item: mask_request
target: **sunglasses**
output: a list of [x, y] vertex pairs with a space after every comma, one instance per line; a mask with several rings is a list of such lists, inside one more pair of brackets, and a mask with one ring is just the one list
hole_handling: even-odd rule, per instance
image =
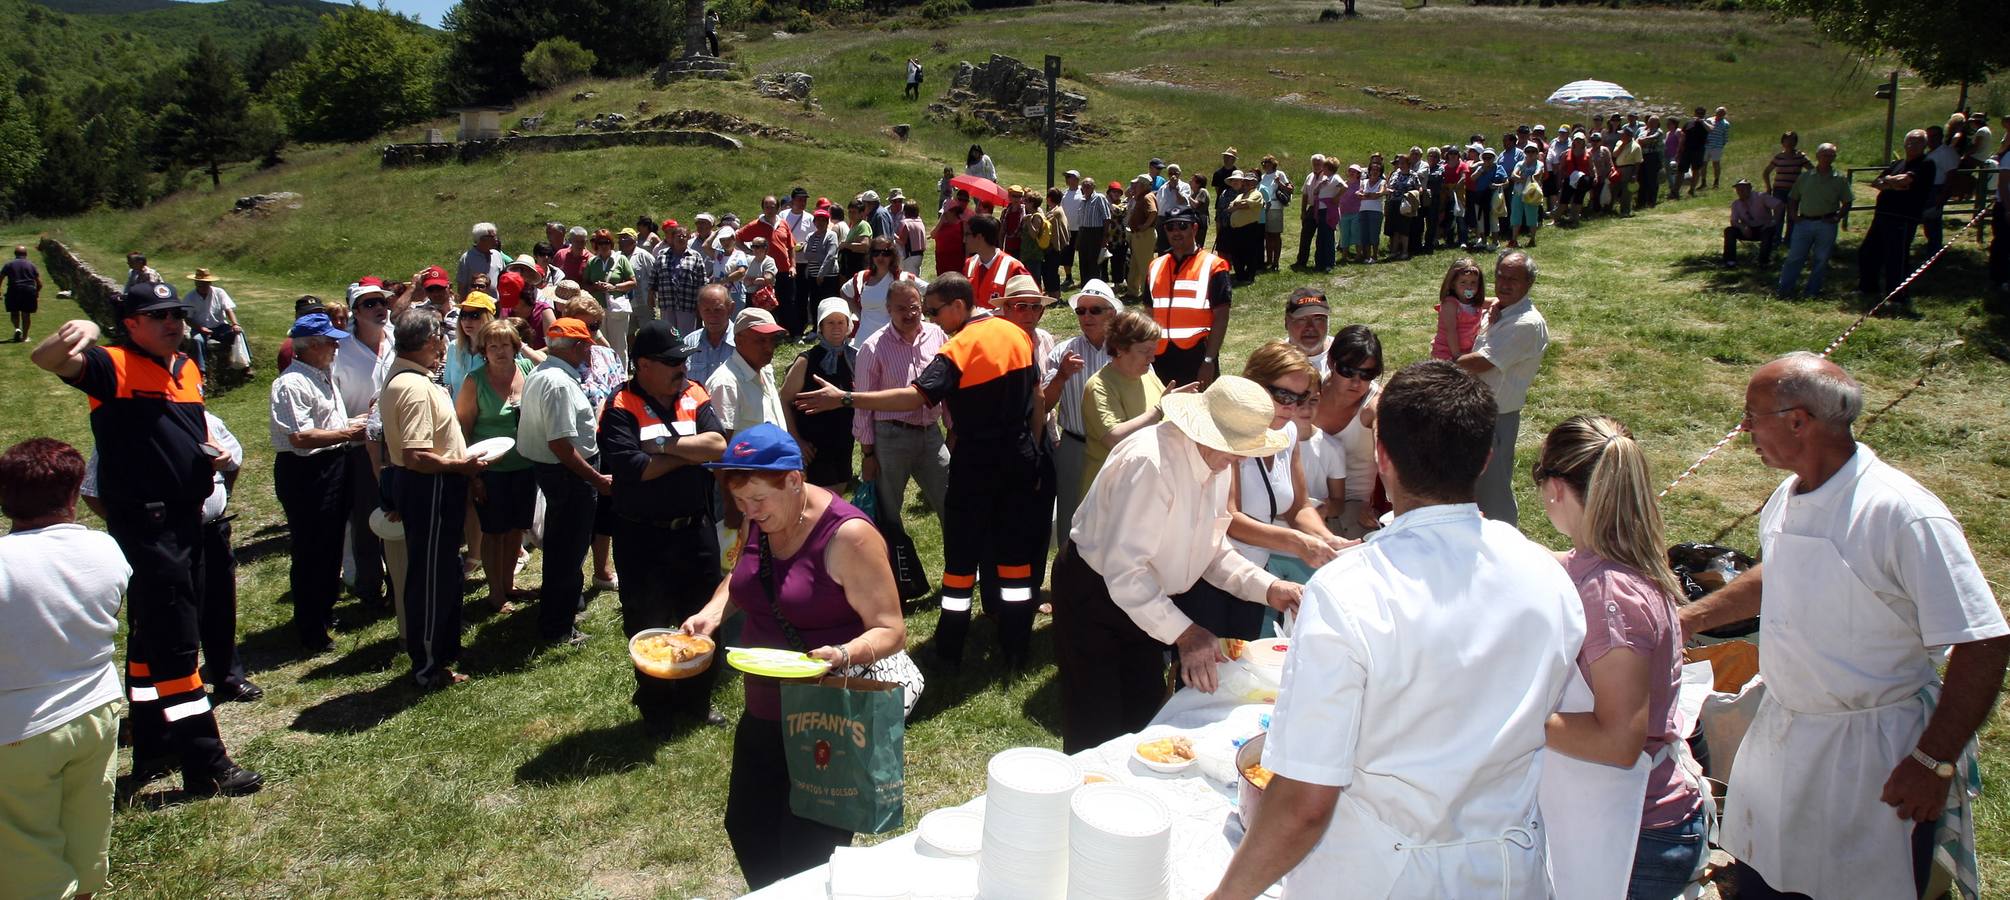
[[488, 313], [484, 310], [478, 309], [469, 309], [463, 308], [460, 313], [460, 317], [464, 319], [477, 319], [485, 317]]
[[1022, 302], [1007, 303], [1008, 308], [1021, 311], [1040, 310], [1044, 310], [1048, 304], [1037, 302]]
[[1381, 368], [1359, 368], [1343, 365], [1333, 365], [1332, 372], [1340, 378], [1372, 381], [1380, 376]]
[[1099, 305], [1079, 307], [1074, 312], [1079, 317], [1083, 317], [1098, 316], [1107, 314], [1111, 311], [1109, 307]]
[[188, 319], [188, 312], [180, 308], [169, 308], [141, 312], [137, 315], [143, 318], [155, 321], [162, 321], [170, 319], [179, 321]]
[[880, 249], [876, 250], [872, 250], [870, 255], [875, 257], [882, 256], [895, 256], [895, 252], [890, 249]]
[[938, 317], [946, 307], [951, 304], [945, 303], [932, 306], [924, 305], [922, 308], [922, 313], [926, 318], [933, 319]]
[[1167, 231], [1180, 231], [1192, 229], [1195, 224], [1187, 222], [1169, 222], [1164, 225]]
[[1313, 395], [1310, 391], [1302, 392], [1295, 392], [1274, 385], [1266, 388], [1275, 402], [1284, 406], [1299, 406], [1305, 404], [1311, 400]]
[[372, 298], [360, 302], [357, 307], [358, 310], [367, 310], [387, 306], [386, 301], [376, 298]]

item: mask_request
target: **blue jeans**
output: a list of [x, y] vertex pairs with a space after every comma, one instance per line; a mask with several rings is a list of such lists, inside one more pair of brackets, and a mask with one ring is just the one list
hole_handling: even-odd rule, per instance
[[1359, 246], [1365, 250], [1374, 250], [1379, 248], [1384, 222], [1384, 215], [1383, 211], [1365, 210], [1359, 213]]
[[1805, 293], [1809, 295], [1820, 294], [1828, 262], [1834, 248], [1838, 231], [1838, 223], [1812, 219], [1801, 219], [1796, 222], [1790, 233], [1788, 251], [1778, 280], [1777, 291], [1785, 296], [1795, 294], [1804, 263], [1808, 262], [1812, 250], [1812, 270], [1807, 279]]
[[1686, 821], [1664, 828], [1641, 830], [1627, 893], [1627, 900], [1669, 900], [1679, 896], [1688, 884], [1700, 858], [1707, 850], [1703, 832], [1704, 824], [1703, 810], [1700, 805]]

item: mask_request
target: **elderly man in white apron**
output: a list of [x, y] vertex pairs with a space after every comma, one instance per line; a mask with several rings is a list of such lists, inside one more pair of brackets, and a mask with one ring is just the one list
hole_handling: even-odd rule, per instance
[[1473, 499], [1494, 432], [1495, 400], [1487, 386], [1445, 361], [1413, 364], [1393, 377], [1380, 399], [1378, 468], [1397, 514], [1393, 522], [1321, 569], [1306, 588], [1262, 762], [1275, 776], [1214, 897], [1253, 898], [1284, 876], [1284, 897], [1291, 898], [1523, 898], [1545, 900], [1551, 895], [1537, 794], [1547, 718], [1558, 706], [1585, 634], [1585, 618], [1574, 586], [1553, 555], [1505, 523], [1484, 519]]
[[[2010, 632], [1959, 526], [1939, 499], [1852, 438], [1851, 425], [1862, 406], [1861, 389], [1841, 368], [1811, 353], [1778, 358], [1755, 372], [1747, 389], [1743, 423], [1765, 465], [1792, 471], [1763, 508], [1759, 530], [1764, 564], [1683, 612], [1684, 628], [1692, 633], [1762, 612], [1760, 669], [1767, 693], [1736, 757], [1720, 844], [1739, 859], [1739, 900], [1785, 896], [1889, 898], [1919, 897], [1936, 855], [1947, 856], [1960, 895], [1978, 897], [1973, 858], [1974, 735], [1992, 708], [2010, 656]], [[1939, 648], [1949, 648], [1945, 685], [1936, 674]]]

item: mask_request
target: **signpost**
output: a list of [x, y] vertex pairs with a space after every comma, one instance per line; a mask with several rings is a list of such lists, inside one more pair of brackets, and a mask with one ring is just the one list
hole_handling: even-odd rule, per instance
[[1047, 83], [1044, 134], [1046, 146], [1046, 186], [1051, 189], [1055, 184], [1055, 168], [1057, 145], [1057, 134], [1055, 126], [1055, 120], [1057, 101], [1057, 85], [1061, 70], [1061, 57], [1049, 54], [1045, 58], [1045, 74]]

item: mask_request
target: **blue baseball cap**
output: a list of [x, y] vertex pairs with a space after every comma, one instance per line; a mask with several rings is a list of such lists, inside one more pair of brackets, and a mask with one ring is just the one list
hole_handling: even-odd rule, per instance
[[341, 340], [349, 338], [350, 334], [335, 327], [326, 312], [312, 312], [299, 317], [290, 329], [288, 336], [292, 338], [319, 337]]
[[729, 441], [720, 461], [703, 464], [706, 468], [727, 470], [800, 471], [805, 467], [798, 443], [783, 429], [767, 422], [735, 433]]

